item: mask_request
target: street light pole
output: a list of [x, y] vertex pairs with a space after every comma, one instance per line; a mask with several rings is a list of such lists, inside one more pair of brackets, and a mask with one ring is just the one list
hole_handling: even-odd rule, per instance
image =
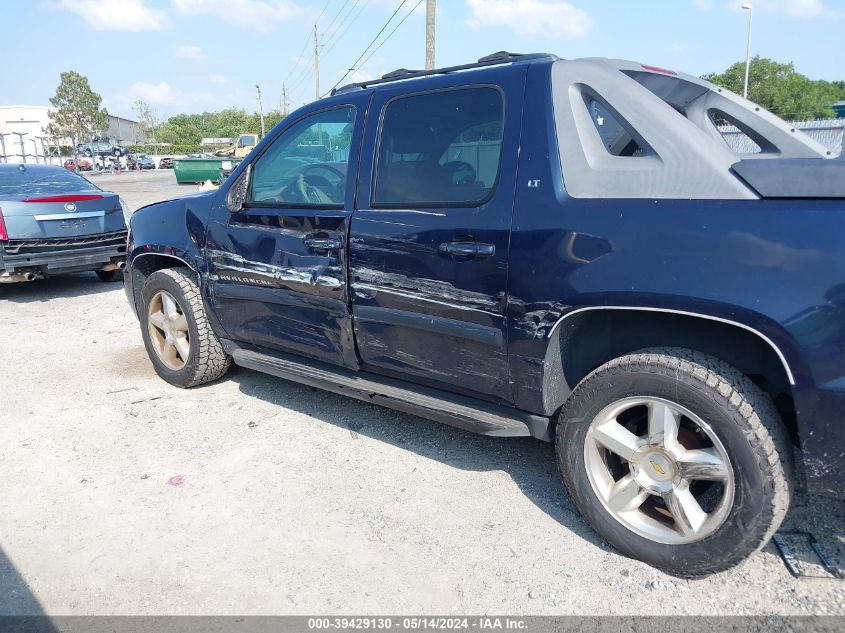
[[747, 43], [746, 66], [745, 73], [743, 97], [747, 99], [748, 97], [748, 90], [750, 70], [751, 58], [752, 27], [753, 21], [753, 5], [749, 3], [742, 4], [742, 9], [749, 12]]

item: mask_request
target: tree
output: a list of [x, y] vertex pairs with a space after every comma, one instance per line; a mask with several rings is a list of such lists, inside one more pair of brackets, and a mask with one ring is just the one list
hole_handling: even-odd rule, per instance
[[[831, 106], [842, 97], [842, 87], [823, 80], [812, 80], [796, 71], [792, 63], [779, 63], [773, 60], [757, 56], [752, 59], [750, 70], [748, 98], [782, 118], [794, 120], [834, 117], [834, 113]], [[742, 94], [744, 84], [745, 62], [737, 62], [722, 73], [705, 75], [704, 78], [737, 94]]]
[[[260, 116], [256, 113], [248, 114], [244, 109], [228, 108], [217, 112], [205, 112], [201, 114], [181, 114], [171, 117], [164, 123], [158, 126], [156, 133], [156, 141], [182, 145], [193, 145], [198, 146], [202, 138], [215, 138], [226, 137], [234, 139], [243, 133], [260, 131]], [[265, 122], [270, 129], [284, 117], [279, 111], [271, 111], [265, 114]]]
[[134, 102], [133, 109], [138, 117], [139, 133], [143, 140], [149, 140], [150, 136], [154, 133], [157, 126], [157, 118], [154, 110], [150, 107], [148, 103], [139, 99]]
[[74, 147], [79, 142], [104, 133], [108, 126], [108, 112], [100, 107], [102, 102], [101, 96], [92, 90], [86, 77], [74, 71], [67, 71], [60, 74], [60, 84], [50, 102], [57, 110], [48, 112], [50, 121], [45, 131], [57, 139], [70, 138]]

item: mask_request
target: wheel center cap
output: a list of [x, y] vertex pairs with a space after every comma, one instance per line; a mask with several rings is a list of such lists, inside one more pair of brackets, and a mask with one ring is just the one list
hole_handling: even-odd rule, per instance
[[643, 487], [656, 492], [660, 492], [672, 484], [677, 478], [678, 470], [674, 460], [664, 451], [651, 446], [645, 446], [636, 452], [631, 461], [631, 470], [637, 482]]

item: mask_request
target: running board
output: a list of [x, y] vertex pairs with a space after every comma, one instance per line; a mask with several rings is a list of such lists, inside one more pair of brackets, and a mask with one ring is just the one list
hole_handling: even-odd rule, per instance
[[293, 381], [441, 422], [455, 427], [489, 436], [511, 437], [530, 436], [551, 442], [550, 419], [475, 399], [366, 372], [358, 372], [319, 361], [275, 351], [270, 352], [225, 339], [222, 344], [237, 365]]

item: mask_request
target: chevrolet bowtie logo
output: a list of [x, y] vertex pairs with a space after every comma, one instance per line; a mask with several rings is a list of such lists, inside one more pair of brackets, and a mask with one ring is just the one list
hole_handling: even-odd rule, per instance
[[661, 475], [665, 475], [665, 470], [655, 461], [650, 459], [650, 463], [656, 472]]

